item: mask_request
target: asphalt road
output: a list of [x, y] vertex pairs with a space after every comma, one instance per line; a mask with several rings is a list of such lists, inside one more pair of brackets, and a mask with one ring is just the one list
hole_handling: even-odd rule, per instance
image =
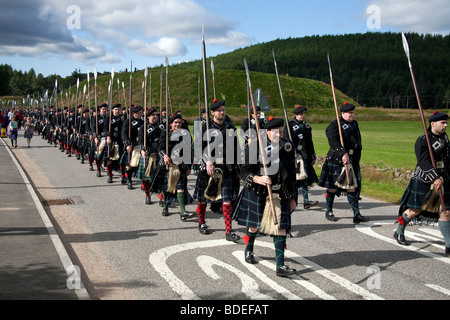
[[[0, 275], [1, 287], [0, 298], [12, 299], [22, 286], [10, 278], [23, 278], [28, 272], [52, 279], [47, 285], [23, 291], [23, 298], [44, 299], [57, 289], [59, 299], [144, 300], [163, 300], [192, 302], [218, 300], [224, 303], [228, 301], [341, 300], [396, 300], [401, 299], [448, 300], [450, 296], [449, 257], [445, 256], [443, 239], [437, 226], [409, 226], [405, 236], [413, 243], [407, 247], [398, 245], [392, 236], [395, 229], [398, 206], [362, 197], [360, 204], [362, 214], [373, 219], [370, 223], [354, 225], [349, 205], [344, 197], [336, 198], [334, 212], [339, 221], [331, 222], [325, 219], [324, 189], [317, 187], [310, 189], [310, 199], [320, 201], [318, 206], [308, 210], [298, 207], [292, 215], [292, 237], [287, 240], [286, 264], [297, 269], [297, 274], [288, 279], [275, 276], [275, 258], [272, 238], [261, 236], [256, 239], [255, 254], [259, 263], [255, 265], [246, 264], [243, 259], [245, 246], [242, 240], [237, 243], [226, 241], [223, 218], [207, 209], [206, 221], [212, 231], [212, 235], [201, 235], [197, 229], [197, 218], [180, 221], [177, 207], [170, 207], [170, 216], [164, 217], [158, 204], [146, 205], [144, 193], [140, 189], [140, 181], [134, 180], [134, 191], [120, 184], [119, 174], [115, 171], [114, 184], [107, 184], [106, 171], [100, 178], [74, 157], [70, 158], [38, 136], [32, 138], [32, 148], [25, 148], [26, 142], [20, 132], [18, 149], [12, 149], [13, 158], [0, 142], [1, 187], [2, 201], [1, 206], [0, 245], [2, 256]], [[14, 163], [15, 157], [31, 183], [24, 181]], [[234, 229], [242, 237], [246, 229], [233, 222]], [[196, 176], [189, 177], [189, 191], [192, 196]], [[51, 226], [46, 226], [39, 212], [43, 210]], [[52, 236], [57, 236], [63, 248], [58, 248]], [[196, 204], [189, 204], [186, 209], [195, 212]], [[39, 204], [32, 197], [34, 191], [39, 198]], [[181, 307], [174, 312], [190, 312]], [[20, 250], [16, 249], [17, 239], [21, 241]], [[226, 313], [224, 308], [217, 312]]]

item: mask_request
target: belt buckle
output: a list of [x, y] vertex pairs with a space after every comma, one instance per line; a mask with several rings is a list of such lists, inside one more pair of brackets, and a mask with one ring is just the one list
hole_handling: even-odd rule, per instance
[[272, 188], [273, 191], [277, 191], [280, 190], [281, 186], [281, 184], [276, 184], [278, 185], [273, 185]]
[[354, 150], [352, 149], [349, 150], [349, 155], [353, 155], [354, 154]]
[[439, 161], [437, 162], [436, 163], [436, 168], [439, 169], [443, 169], [444, 167], [444, 161]]

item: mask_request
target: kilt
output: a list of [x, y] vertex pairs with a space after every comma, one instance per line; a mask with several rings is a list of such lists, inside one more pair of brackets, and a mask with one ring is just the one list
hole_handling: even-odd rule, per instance
[[[318, 184], [320, 186], [329, 189], [341, 189], [336, 186], [336, 182], [341, 173], [343, 168], [340, 164], [326, 160], [323, 165], [320, 178]], [[355, 173], [357, 181], [358, 190], [362, 189], [361, 188], [361, 174], [360, 170], [359, 163], [352, 163], [353, 169]]]
[[[178, 180], [176, 188], [178, 190], [185, 190], [187, 185], [187, 179], [186, 170], [181, 166], [179, 166], [180, 174], [179, 180]], [[169, 171], [167, 170], [160, 170], [160, 174], [162, 175], [162, 180], [161, 191], [165, 191], [165, 193], [168, 189], [169, 175]]]
[[[260, 228], [266, 202], [266, 198], [258, 196], [255, 192], [251, 191], [244, 187], [242, 191], [243, 192], [242, 197], [237, 214], [238, 214], [237, 221], [239, 225], [245, 226], [251, 228]], [[291, 214], [289, 210], [289, 200], [281, 200], [281, 218], [279, 222], [279, 229], [285, 229], [288, 233], [291, 229]]]
[[[136, 178], [142, 180], [146, 180], [150, 181], [154, 178], [151, 176], [146, 177], [145, 173], [149, 163], [150, 156], [148, 156], [145, 160], [141, 155], [139, 162], [136, 173]], [[159, 157], [156, 158], [154, 162], [153, 176], [157, 175], [156, 174], [156, 168], [158, 164], [158, 161]]]
[[[220, 199], [220, 202], [231, 202], [237, 199], [239, 189], [239, 180], [232, 175], [227, 169], [223, 170], [221, 191], [222, 199]], [[202, 203], [211, 202], [204, 197], [204, 193], [208, 185], [209, 180], [210, 176], [206, 172], [205, 170], [199, 172], [197, 176], [196, 184], [194, 193], [193, 198], [197, 200]]]
[[[432, 183], [426, 183], [421, 180], [417, 177], [413, 176], [410, 181], [400, 201], [399, 216], [408, 209], [421, 209], [424, 204], [426, 200], [426, 195], [430, 190]], [[428, 220], [429, 223], [437, 222], [439, 218], [439, 213], [430, 212], [422, 211], [417, 218], [415, 222], [418, 222], [423, 219]], [[450, 181], [446, 178], [443, 185], [444, 189], [444, 201], [446, 210], [450, 210]]]

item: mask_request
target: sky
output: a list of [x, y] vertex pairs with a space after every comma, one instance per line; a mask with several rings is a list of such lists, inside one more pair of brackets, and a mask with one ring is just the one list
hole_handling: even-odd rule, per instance
[[15, 0], [0, 2], [0, 64], [7, 64], [16, 70], [29, 71], [32, 67], [37, 74], [68, 76], [75, 70], [93, 73], [94, 69], [101, 72], [114, 70], [118, 72], [130, 69], [131, 64], [138, 69], [164, 65], [166, 55], [170, 64], [202, 59], [202, 29], [206, 46], [206, 56], [211, 57], [245, 47], [278, 39], [295, 38], [318, 35], [330, 35], [375, 32], [414, 32], [446, 35], [450, 33], [450, 2], [446, 0], [316, 0], [312, 1], [296, 0], [97, 0]]

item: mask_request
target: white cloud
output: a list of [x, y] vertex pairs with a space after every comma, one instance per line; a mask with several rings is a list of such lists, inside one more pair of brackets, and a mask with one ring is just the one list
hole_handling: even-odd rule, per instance
[[378, 1], [371, 3], [379, 6], [381, 11], [381, 24], [396, 27], [399, 31], [410, 32], [440, 34], [448, 34], [450, 31], [450, 6], [448, 0], [378, 0]]
[[50, 55], [60, 55], [64, 58], [91, 64], [94, 60], [113, 62], [117, 62], [127, 49], [137, 54], [151, 57], [174, 56], [183, 56], [187, 54], [186, 43], [199, 43], [201, 39], [201, 29], [203, 22], [207, 31], [209, 44], [230, 47], [238, 47], [250, 44], [250, 40], [244, 33], [234, 31], [235, 25], [226, 19], [209, 12], [194, 0], [124, 0], [84, 0], [76, 1], [80, 16], [80, 30], [69, 30], [67, 22], [71, 15], [66, 9], [75, 3], [71, 0], [16, 0], [11, 2], [0, 4], [0, 54], [5, 55], [41, 56]]

